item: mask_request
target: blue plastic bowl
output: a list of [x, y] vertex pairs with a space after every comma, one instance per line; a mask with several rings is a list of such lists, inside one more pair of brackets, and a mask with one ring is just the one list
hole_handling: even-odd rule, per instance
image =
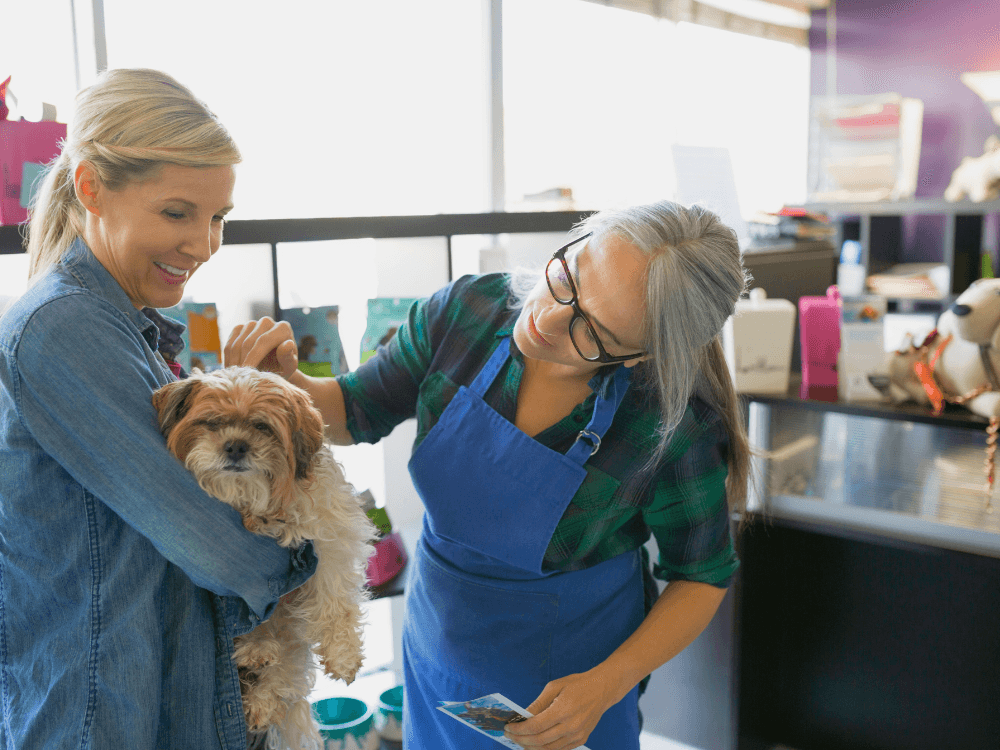
[[398, 742], [402, 740], [403, 685], [399, 685], [381, 693], [375, 712], [375, 725], [381, 737]]
[[345, 697], [332, 697], [312, 704], [312, 712], [319, 724], [320, 735], [325, 739], [341, 740], [350, 735], [357, 739], [359, 746], [364, 746], [364, 739], [374, 728], [373, 711], [365, 702], [355, 698]]

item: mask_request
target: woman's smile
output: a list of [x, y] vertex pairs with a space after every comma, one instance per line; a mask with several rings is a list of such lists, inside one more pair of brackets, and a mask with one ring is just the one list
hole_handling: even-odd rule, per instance
[[536, 327], [533, 314], [529, 314], [528, 318], [529, 330], [539, 343], [547, 347], [552, 347], [554, 344], [549, 343]]
[[183, 284], [188, 280], [189, 271], [194, 269], [185, 270], [171, 266], [161, 262], [153, 261], [154, 265], [159, 269], [161, 278], [165, 283], [173, 285]]

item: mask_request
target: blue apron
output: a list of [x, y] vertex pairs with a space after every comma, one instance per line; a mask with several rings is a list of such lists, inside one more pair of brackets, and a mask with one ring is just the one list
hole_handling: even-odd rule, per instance
[[[639, 550], [629, 552], [578, 572], [547, 572], [542, 570], [543, 557], [558, 523], [587, 474], [582, 464], [597, 450], [629, 385], [631, 369], [618, 367], [604, 395], [598, 395], [591, 421], [565, 456], [540, 444], [489, 407], [482, 398], [509, 357], [509, 337], [504, 339], [468, 389], [463, 385], [412, 457], [408, 467], [426, 510], [408, 581], [403, 638], [404, 685], [404, 750], [493, 750], [499, 745], [436, 709], [440, 702], [470, 699], [497, 692], [525, 708], [537, 698], [549, 681], [593, 668], [608, 657], [635, 631], [645, 615]], [[605, 713], [586, 744], [590, 750], [638, 750], [638, 690], [634, 690]]]

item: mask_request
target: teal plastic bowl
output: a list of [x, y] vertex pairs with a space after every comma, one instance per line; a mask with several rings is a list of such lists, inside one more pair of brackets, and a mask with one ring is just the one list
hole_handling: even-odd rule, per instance
[[363, 748], [369, 745], [369, 735], [374, 734], [374, 712], [366, 703], [356, 698], [344, 697], [332, 697], [312, 704], [312, 712], [318, 723], [320, 734], [326, 743], [332, 740], [341, 747], [348, 736], [354, 738], [358, 746]]
[[375, 709], [375, 725], [380, 737], [398, 742], [402, 740], [403, 685], [399, 685], [381, 693], [379, 701]]

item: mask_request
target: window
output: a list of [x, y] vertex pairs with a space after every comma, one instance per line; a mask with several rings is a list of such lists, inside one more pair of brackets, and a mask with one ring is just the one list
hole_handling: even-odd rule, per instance
[[109, 67], [151, 67], [168, 72], [204, 99], [231, 131], [244, 154], [237, 183], [235, 219], [479, 212], [487, 209], [488, 196], [487, 75], [486, 34], [480, 3], [461, 0], [358, 2], [351, 0], [289, 0], [283, 3], [174, 1], [168, 6], [120, 0], [104, 0]]
[[585, 209], [637, 203], [673, 197], [675, 187], [671, 145], [726, 147], [730, 152], [743, 215], [805, 200], [809, 78], [809, 50], [788, 44], [685, 23], [678, 23], [578, 0], [505, 0], [503, 25], [506, 174], [508, 206], [529, 207], [522, 198], [557, 187], [572, 187], [576, 205]]

